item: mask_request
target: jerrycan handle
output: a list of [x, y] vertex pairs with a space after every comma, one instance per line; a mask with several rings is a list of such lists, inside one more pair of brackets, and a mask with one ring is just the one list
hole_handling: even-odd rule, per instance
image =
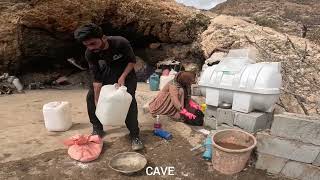
[[116, 89], [126, 92], [127, 92], [127, 87], [125, 86], [119, 86], [116, 82], [114, 85]]
[[119, 90], [126, 92], [127, 92], [127, 87], [125, 86], [121, 86], [120, 85]]

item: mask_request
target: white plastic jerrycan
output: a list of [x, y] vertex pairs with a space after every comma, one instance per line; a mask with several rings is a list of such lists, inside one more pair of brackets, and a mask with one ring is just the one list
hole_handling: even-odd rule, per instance
[[176, 71], [172, 69], [169, 74], [168, 76], [161, 76], [160, 79], [159, 89], [162, 90], [164, 86], [175, 78], [175, 76], [177, 73]]
[[52, 102], [48, 103], [43, 106], [43, 114], [45, 123], [45, 127], [46, 127], [48, 131], [64, 131], [68, 130], [72, 126], [71, 109], [71, 104], [68, 102], [64, 102], [66, 101], [61, 102], [57, 101], [58, 102]]
[[98, 118], [103, 125], [116, 126], [120, 126], [125, 124], [125, 120], [132, 100], [132, 96], [127, 92], [127, 88], [124, 86], [117, 88], [116, 89], [116, 85], [104, 85], [101, 89], [95, 113]]

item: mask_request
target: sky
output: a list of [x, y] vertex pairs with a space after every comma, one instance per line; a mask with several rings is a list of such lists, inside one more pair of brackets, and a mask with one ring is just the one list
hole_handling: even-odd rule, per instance
[[226, 1], [228, 0], [176, 0], [176, 2], [181, 3], [187, 6], [192, 6], [198, 9], [208, 10], [211, 9], [217, 5]]

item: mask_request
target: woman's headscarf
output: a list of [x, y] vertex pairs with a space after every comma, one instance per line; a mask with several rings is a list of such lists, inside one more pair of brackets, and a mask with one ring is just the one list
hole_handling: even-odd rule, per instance
[[184, 95], [185, 102], [188, 102], [191, 97], [191, 85], [194, 83], [196, 74], [192, 72], [182, 71], [177, 74], [176, 75], [174, 80], [176, 85], [177, 85], [183, 88], [185, 96]]
[[195, 80], [195, 74], [192, 72], [182, 71], [178, 73], [175, 78], [176, 82], [180, 84], [182, 86], [187, 87], [192, 85], [190, 84], [193, 84]]

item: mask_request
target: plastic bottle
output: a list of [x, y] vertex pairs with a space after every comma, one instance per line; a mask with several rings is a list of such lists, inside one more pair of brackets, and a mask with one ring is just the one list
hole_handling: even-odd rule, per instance
[[12, 82], [12, 83], [16, 88], [18, 91], [19, 92], [21, 92], [23, 90], [23, 86], [18, 78], [14, 78]]
[[212, 139], [211, 141], [212, 136], [208, 135], [208, 136], [205, 141], [204, 143], [205, 151], [202, 156], [205, 160], [211, 160], [212, 156]]
[[167, 140], [173, 139], [172, 138], [172, 137], [171, 133], [168, 132], [162, 129], [155, 129], [154, 131], [154, 135], [158, 136]]
[[161, 128], [160, 117], [158, 114], [156, 117], [156, 122], [154, 124], [154, 129], [160, 129]]
[[149, 80], [150, 90], [153, 91], [157, 91], [159, 90], [160, 78], [158, 74], [154, 73], [150, 76]]
[[206, 110], [207, 109], [207, 105], [205, 104], [201, 104], [201, 110], [204, 114]]

